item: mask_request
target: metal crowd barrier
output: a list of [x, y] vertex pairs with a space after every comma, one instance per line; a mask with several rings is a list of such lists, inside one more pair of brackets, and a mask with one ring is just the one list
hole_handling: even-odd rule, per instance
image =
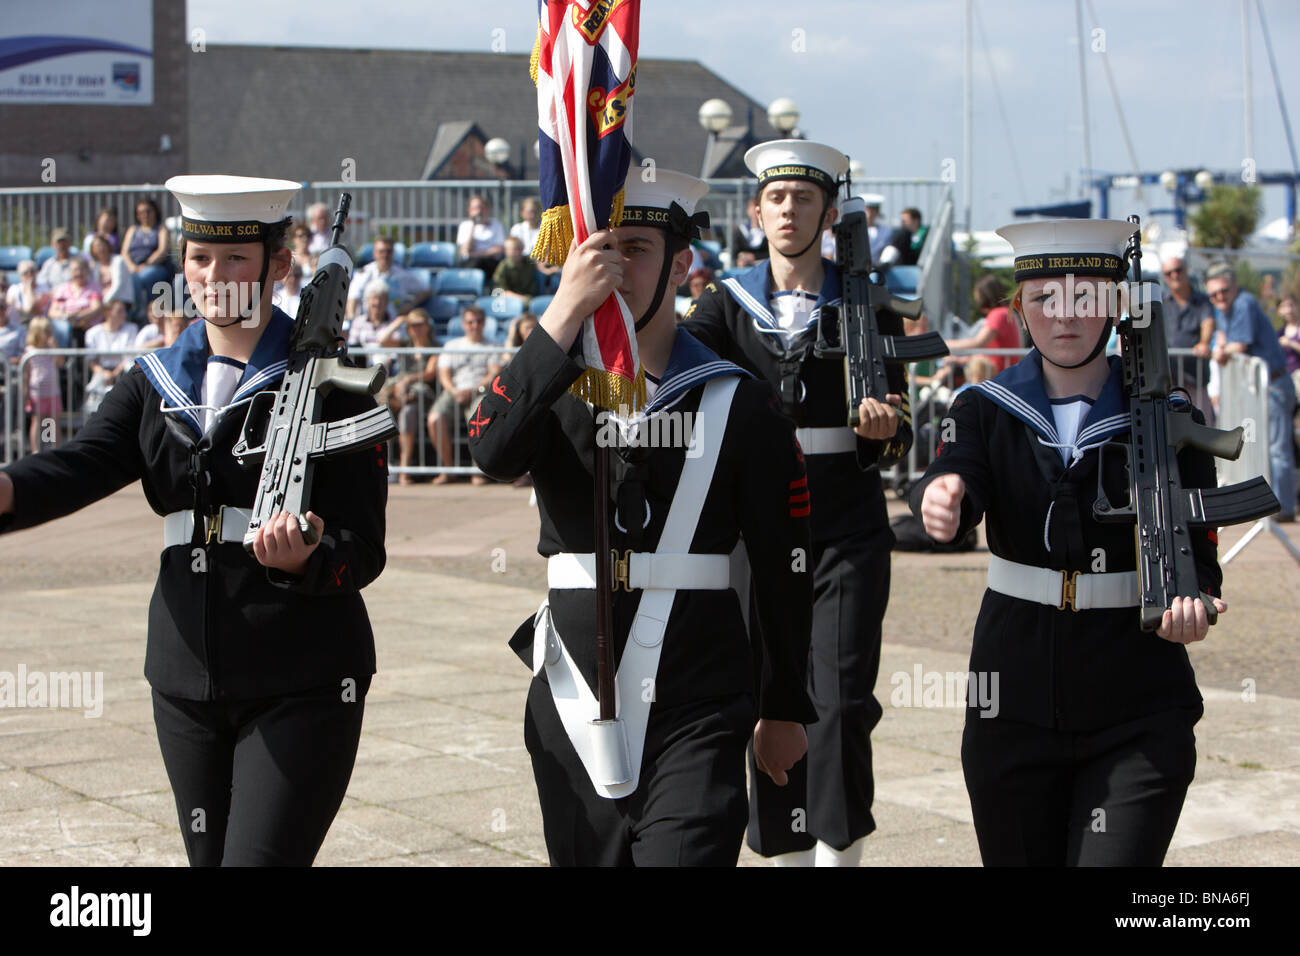
[[[114, 355], [131, 359], [143, 353], [138, 349], [111, 350], [83, 348], [61, 348], [36, 351], [23, 357], [16, 367], [4, 362], [3, 392], [4, 450], [2, 463], [7, 464], [34, 450], [30, 438], [32, 415], [26, 411], [22, 383], [31, 358], [39, 355], [64, 357], [65, 365], [61, 379], [62, 412], [55, 422], [38, 424], [38, 443], [45, 444], [43, 433], [52, 426], [58, 445], [73, 437], [86, 421], [84, 391], [89, 379], [88, 364], [91, 357]], [[436, 377], [427, 390], [417, 388], [415, 395], [416, 460], [405, 467], [400, 462], [400, 443], [395, 440], [390, 447], [390, 469], [392, 473], [426, 477], [441, 474], [466, 475], [481, 474], [469, 458], [464, 414], [451, 415], [453, 460], [449, 463], [438, 462], [427, 427], [427, 418], [442, 391], [441, 384]], [[390, 382], [401, 374], [424, 369], [429, 357], [450, 353], [460, 354], [485, 353], [500, 356], [503, 360], [518, 350], [503, 345], [487, 344], [480, 347], [449, 349], [443, 348], [383, 347], [351, 348], [348, 355], [382, 362], [390, 369]]]

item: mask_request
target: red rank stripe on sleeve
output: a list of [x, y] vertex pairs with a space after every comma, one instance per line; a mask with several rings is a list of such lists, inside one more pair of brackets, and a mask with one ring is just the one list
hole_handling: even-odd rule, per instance
[[1218, 537], [1217, 530], [1213, 529], [1207, 529], [1207, 536], [1210, 542], [1217, 546], [1218, 542]]
[[807, 478], [805, 474], [798, 479], [790, 482], [789, 511], [791, 517], [807, 517], [810, 513], [810, 494], [807, 487]]

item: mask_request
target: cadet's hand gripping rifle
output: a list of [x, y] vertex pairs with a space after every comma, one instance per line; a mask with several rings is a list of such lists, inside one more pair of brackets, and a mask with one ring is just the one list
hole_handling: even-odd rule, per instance
[[840, 218], [834, 227], [837, 263], [842, 279], [842, 300], [836, 316], [834, 309], [823, 309], [818, 320], [818, 337], [813, 349], [816, 357], [844, 356], [849, 426], [859, 426], [859, 408], [863, 398], [870, 397], [884, 403], [890, 390], [884, 363], [903, 364], [946, 356], [950, 352], [937, 331], [915, 336], [881, 333], [877, 313], [884, 311], [912, 319], [920, 318], [923, 308], [921, 300], [900, 299], [890, 294], [876, 273], [872, 261], [864, 200], [854, 196], [843, 204]]
[[[1172, 380], [1160, 292], [1154, 283], [1142, 283], [1139, 217], [1131, 216], [1127, 219], [1136, 228], [1130, 243], [1133, 275], [1126, 313], [1119, 322], [1125, 388], [1130, 398], [1131, 442], [1104, 445], [1099, 449], [1098, 494], [1093, 510], [1098, 521], [1134, 520], [1140, 593], [1141, 628], [1149, 632], [1157, 629], [1174, 596], [1198, 596], [1204, 603], [1210, 624], [1217, 619], [1212, 597], [1200, 591], [1190, 538], [1190, 526], [1223, 526], [1256, 520], [1281, 510], [1264, 477], [1210, 489], [1184, 488], [1175, 454], [1186, 445], [1228, 460], [1235, 460], [1243, 448], [1243, 429], [1223, 430], [1194, 423], [1189, 400], [1169, 404]], [[1102, 485], [1104, 453], [1113, 446], [1123, 452], [1129, 481], [1128, 503], [1118, 507], [1110, 501]]]
[[256, 393], [248, 411], [241, 438], [232, 451], [240, 462], [264, 460], [253, 512], [243, 542], [250, 554], [259, 529], [281, 511], [295, 515], [306, 544], [316, 543], [316, 529], [303, 517], [309, 503], [315, 459], [340, 454], [381, 443], [397, 434], [397, 427], [387, 406], [381, 405], [359, 415], [333, 422], [319, 420], [324, 397], [333, 387], [356, 393], [374, 395], [387, 377], [383, 367], [353, 368], [340, 363], [347, 350], [341, 331], [354, 261], [341, 240], [351, 196], [344, 192], [335, 216], [330, 246], [321, 253], [313, 280], [303, 288], [291, 338], [287, 369], [279, 391]]

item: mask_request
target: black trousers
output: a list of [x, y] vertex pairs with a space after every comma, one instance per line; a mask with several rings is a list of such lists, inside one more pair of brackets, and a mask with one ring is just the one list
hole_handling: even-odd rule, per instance
[[346, 792], [358, 745], [370, 676], [358, 679], [353, 700], [345, 700], [342, 686], [330, 686], [261, 700], [234, 702], [199, 702], [153, 692], [155, 723], [162, 754], [177, 806], [180, 827], [191, 866], [309, 866], [315, 858]]
[[1193, 728], [1203, 708], [1166, 710], [1092, 733], [1064, 732], [968, 712], [962, 747], [962, 762], [983, 863], [987, 866], [1160, 866], [1175, 829], [1196, 762]]
[[747, 844], [759, 855], [769, 856], [812, 848], [818, 839], [840, 851], [877, 828], [870, 809], [874, 798], [870, 734], [881, 718], [882, 708], [873, 693], [879, 669], [882, 625], [889, 595], [891, 534], [887, 528], [875, 533], [848, 537], [813, 548], [814, 602], [808, 681], [818, 720], [807, 727], [808, 753], [789, 773], [787, 786], [778, 787], [756, 767], [751, 753], [749, 758], [751, 783]]
[[744, 751], [755, 721], [753, 700], [748, 693], [665, 708], [652, 705], [637, 791], [625, 798], [608, 799], [598, 795], [566, 734], [546, 683], [534, 678], [528, 694], [524, 737], [531, 756], [551, 866], [736, 866], [746, 821]]

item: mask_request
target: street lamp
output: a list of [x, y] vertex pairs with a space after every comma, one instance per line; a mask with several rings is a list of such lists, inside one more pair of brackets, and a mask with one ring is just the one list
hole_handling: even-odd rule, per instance
[[507, 201], [505, 193], [505, 180], [511, 177], [511, 172], [508, 163], [511, 152], [511, 147], [508, 141], [500, 137], [494, 137], [484, 144], [484, 157], [497, 168], [498, 186], [497, 212], [499, 216], [508, 217]]
[[1161, 187], [1168, 191], [1172, 192], [1176, 191], [1178, 184], [1178, 176], [1173, 170], [1166, 170], [1159, 175], [1158, 180]]
[[1201, 170], [1195, 175], [1194, 180], [1196, 186], [1203, 191], [1208, 191], [1214, 184], [1214, 178], [1212, 174], [1205, 170]]
[[722, 99], [714, 98], [703, 103], [698, 112], [698, 123], [707, 131], [715, 137], [730, 126], [733, 115], [731, 107]]
[[787, 97], [782, 97], [773, 101], [768, 108], [768, 119], [770, 124], [785, 137], [791, 137], [799, 121], [800, 113], [794, 101]]

